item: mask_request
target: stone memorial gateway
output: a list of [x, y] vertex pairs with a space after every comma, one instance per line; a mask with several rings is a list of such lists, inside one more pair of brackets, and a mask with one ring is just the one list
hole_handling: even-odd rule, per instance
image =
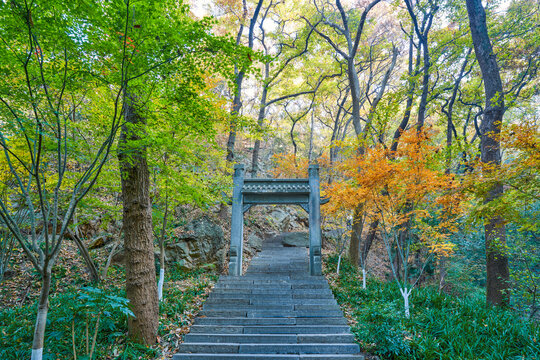
[[244, 213], [256, 205], [300, 205], [309, 215], [309, 270], [311, 275], [321, 275], [321, 244], [320, 211], [319, 165], [310, 165], [308, 171], [309, 177], [305, 179], [261, 179], [257, 178], [249, 179], [244, 179], [244, 165], [236, 164], [234, 170], [234, 183], [232, 205], [231, 240], [230, 249], [229, 276], [242, 276], [243, 235]]
[[[242, 165], [235, 166], [232, 211], [231, 252], [229, 275], [220, 276], [185, 338], [173, 360], [322, 360], [364, 360], [360, 350], [326, 279], [321, 273], [320, 201], [318, 166], [309, 166], [309, 179], [243, 179], [244, 169]], [[275, 204], [299, 205], [309, 213], [309, 257], [304, 247], [284, 246], [280, 235], [265, 239], [261, 251], [253, 257], [244, 275], [242, 277], [242, 251], [243, 215], [252, 205]]]

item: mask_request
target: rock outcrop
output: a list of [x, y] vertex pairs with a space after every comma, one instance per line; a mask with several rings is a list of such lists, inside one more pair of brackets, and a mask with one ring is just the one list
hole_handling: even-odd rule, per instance
[[225, 243], [224, 234], [222, 228], [205, 215], [192, 221], [183, 228], [176, 231], [176, 237], [172, 243], [167, 244], [165, 249], [166, 261], [170, 263], [179, 263], [181, 267], [187, 270], [196, 268], [203, 265], [211, 263], [222, 264], [225, 253]]
[[286, 247], [309, 247], [309, 233], [305, 232], [289, 232], [287, 233], [283, 233], [279, 236], [281, 241], [282, 245]]

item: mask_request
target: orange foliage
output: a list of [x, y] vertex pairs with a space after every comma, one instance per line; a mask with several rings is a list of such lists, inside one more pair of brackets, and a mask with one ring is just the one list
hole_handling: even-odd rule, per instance
[[452, 246], [448, 241], [449, 235], [457, 230], [456, 220], [461, 211], [462, 194], [458, 190], [459, 182], [451, 175], [444, 174], [438, 160], [438, 149], [431, 141], [431, 134], [411, 130], [403, 133], [398, 150], [394, 153], [380, 145], [366, 150], [364, 154], [351, 157], [337, 165], [344, 178], [331, 184], [327, 190], [327, 194], [331, 195], [331, 200], [325, 210], [330, 214], [343, 212], [346, 208], [350, 211], [361, 204], [368, 217], [380, 219], [381, 231], [390, 234], [394, 233], [406, 222], [411, 223], [411, 229], [430, 252], [440, 256], [448, 256], [452, 251]]

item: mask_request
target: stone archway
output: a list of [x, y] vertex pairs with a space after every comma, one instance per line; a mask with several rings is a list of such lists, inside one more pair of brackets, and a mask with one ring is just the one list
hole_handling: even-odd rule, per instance
[[300, 205], [309, 215], [309, 266], [311, 275], [322, 275], [321, 252], [320, 205], [319, 165], [309, 165], [308, 178], [304, 179], [244, 179], [244, 165], [236, 164], [234, 170], [234, 183], [232, 205], [231, 240], [230, 249], [229, 275], [241, 276], [242, 270], [243, 236], [244, 213], [254, 205]]

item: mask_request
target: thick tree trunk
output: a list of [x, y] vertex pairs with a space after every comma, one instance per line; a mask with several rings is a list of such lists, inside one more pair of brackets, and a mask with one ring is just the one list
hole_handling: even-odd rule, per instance
[[[366, 126], [363, 130], [360, 120], [361, 103], [360, 102], [361, 89], [359, 80], [355, 65], [355, 58], [363, 32], [363, 30], [368, 14], [381, 0], [374, 0], [365, 7], [359, 21], [354, 39], [349, 29], [349, 19], [346, 12], [342, 6], [340, 0], [336, 0], [336, 4], [339, 10], [345, 31], [345, 35], [347, 42], [347, 52], [344, 57], [347, 61], [347, 75], [350, 89], [352, 105], [352, 110], [351, 117], [355, 132], [359, 140], [358, 151], [358, 155], [363, 155], [366, 144], [363, 141], [367, 135], [363, 133], [369, 130]], [[354, 210], [353, 226], [353, 230], [351, 234], [349, 249], [349, 256], [354, 265], [358, 266], [360, 240], [361, 236], [361, 229], [354, 229], [360, 225], [363, 226], [363, 207], [359, 206]]]
[[46, 264], [42, 273], [42, 285], [40, 293], [37, 316], [34, 332], [31, 360], [41, 360], [43, 356], [44, 339], [49, 305], [48, 300], [51, 282], [51, 273]]
[[232, 118], [230, 126], [230, 130], [228, 139], [227, 144], [227, 154], [226, 159], [229, 163], [233, 161], [234, 157], [234, 150], [236, 139], [237, 125], [237, 121], [236, 117], [239, 116], [240, 110], [242, 106], [241, 98], [242, 90], [242, 84], [244, 76], [244, 71], [240, 71], [237, 75], [236, 80], [236, 87], [237, 87], [235, 95], [233, 99], [233, 104], [231, 112]]
[[[348, 66], [347, 71], [351, 95], [352, 105], [352, 120], [355, 131], [358, 138], [362, 138], [361, 137], [363, 133], [362, 126], [360, 122], [360, 86], [358, 76], [356, 72], [355, 64], [354, 55], [348, 59]], [[361, 148], [364, 144], [360, 144]]]
[[[481, 161], [492, 166], [499, 167], [501, 163], [500, 143], [497, 137], [500, 133], [504, 111], [504, 96], [502, 83], [496, 57], [493, 51], [487, 28], [485, 11], [480, 0], [466, 0], [467, 9], [472, 37], [476, 56], [481, 69], [486, 97], [485, 111], [481, 125]], [[486, 267], [487, 275], [487, 303], [495, 305], [505, 305], [509, 303], [509, 271], [508, 258], [506, 252], [506, 233], [503, 218], [497, 215], [491, 215], [485, 222]], [[503, 185], [500, 183], [493, 186], [485, 199], [485, 203], [490, 203], [503, 195]]]
[[146, 121], [134, 107], [131, 102], [125, 105], [125, 123], [122, 127], [119, 142], [119, 151], [118, 156], [121, 169], [121, 177], [123, 208], [123, 221], [124, 243], [126, 258], [126, 293], [135, 317], [130, 317], [128, 323], [129, 335], [132, 340], [148, 345], [154, 344], [157, 336], [158, 322], [158, 302], [155, 270], [151, 205], [149, 194], [149, 173], [146, 156], [146, 146], [133, 143], [141, 140], [145, 134]]
[[375, 218], [370, 224], [369, 230], [365, 240], [362, 245], [361, 258], [362, 263], [366, 263], [368, 255], [376, 235], [379, 224], [379, 220]]

